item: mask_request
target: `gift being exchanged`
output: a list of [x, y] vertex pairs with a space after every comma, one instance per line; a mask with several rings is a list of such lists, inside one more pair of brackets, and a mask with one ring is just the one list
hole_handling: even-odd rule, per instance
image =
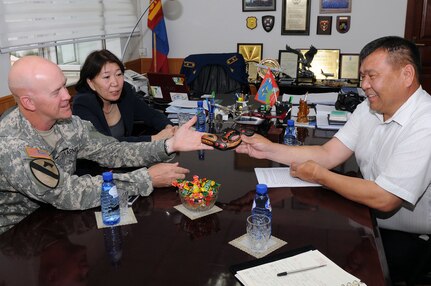
[[220, 135], [214, 134], [204, 134], [201, 138], [201, 142], [207, 145], [212, 146], [217, 149], [222, 150], [227, 150], [236, 148], [241, 142], [241, 134], [245, 134], [247, 136], [252, 136], [254, 133], [254, 131], [250, 129], [244, 129], [238, 130], [231, 128], [226, 128]]

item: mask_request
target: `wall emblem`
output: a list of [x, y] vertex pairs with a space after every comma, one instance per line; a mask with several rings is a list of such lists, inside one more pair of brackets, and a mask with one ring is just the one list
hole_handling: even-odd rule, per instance
[[257, 26], [257, 18], [253, 16], [251, 17], [247, 17], [246, 22], [246, 24], [247, 28], [251, 29], [251, 30], [256, 28]]
[[273, 28], [274, 27], [275, 17], [270, 15], [265, 15], [267, 16], [262, 16], [262, 25], [264, 29], [266, 32], [270, 32]]

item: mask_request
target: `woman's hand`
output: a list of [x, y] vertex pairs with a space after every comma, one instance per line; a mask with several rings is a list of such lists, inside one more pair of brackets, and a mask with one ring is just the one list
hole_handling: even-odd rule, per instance
[[177, 126], [167, 125], [165, 128], [158, 133], [154, 135], [151, 136], [152, 141], [156, 141], [166, 139], [173, 137], [175, 133], [178, 128]]

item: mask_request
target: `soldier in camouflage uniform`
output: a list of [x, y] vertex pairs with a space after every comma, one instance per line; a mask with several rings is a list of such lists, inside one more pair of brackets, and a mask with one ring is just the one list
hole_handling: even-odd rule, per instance
[[128, 173], [114, 174], [114, 179], [119, 189], [127, 189], [130, 194], [149, 195], [155, 187], [169, 186], [174, 179], [183, 178], [189, 171], [175, 163], [156, 163], [172, 160], [176, 151], [188, 151], [213, 148], [201, 143], [202, 133], [191, 130], [195, 117], [176, 132], [175, 136], [163, 141], [135, 143], [119, 142], [115, 139], [98, 133], [90, 123], [72, 115], [70, 107], [70, 96], [65, 86], [66, 80], [58, 66], [47, 60], [34, 56], [27, 56], [14, 63], [9, 75], [9, 87], [15, 97], [18, 107], [3, 115], [0, 122], [0, 233], [18, 222], [39, 207], [41, 202], [51, 204], [57, 208], [66, 210], [87, 209], [100, 205], [100, 187], [103, 177], [86, 175], [78, 177], [74, 175], [77, 159], [83, 158], [97, 162], [102, 166], [111, 168], [130, 167], [143, 167]]

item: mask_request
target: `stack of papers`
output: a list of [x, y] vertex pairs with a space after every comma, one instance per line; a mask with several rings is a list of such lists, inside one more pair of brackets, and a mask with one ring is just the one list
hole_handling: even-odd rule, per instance
[[[197, 105], [197, 101], [183, 100], [179, 99], [169, 103], [169, 105], [164, 112], [169, 113], [186, 113], [195, 114], [196, 112]], [[208, 107], [205, 100], [203, 105], [206, 110], [208, 110]]]
[[[334, 92], [331, 92], [327, 93], [310, 93], [308, 94], [306, 99], [308, 104], [318, 104], [335, 105], [335, 101], [336, 102], [338, 97], [338, 93]], [[292, 101], [291, 103], [295, 105], [299, 104], [300, 99], [305, 99], [305, 95], [295, 95], [283, 94], [282, 99], [283, 102], [288, 102], [292, 96]]]
[[[333, 124], [334, 122], [331, 123], [329, 120], [329, 116], [333, 111], [337, 115], [336, 111], [335, 106], [327, 105], [322, 105], [318, 104], [317, 106], [316, 104], [316, 113], [317, 111], [316, 120], [316, 127], [322, 129], [324, 129], [337, 130], [341, 128], [345, 122], [337, 122], [337, 124]], [[345, 116], [347, 117], [347, 121], [351, 114], [350, 112], [346, 112]]]
[[348, 119], [348, 112], [346, 111], [342, 111], [336, 110], [330, 112], [328, 119], [329, 124], [340, 124], [342, 125], [346, 123]]
[[300, 254], [260, 265], [237, 271], [235, 276], [244, 286], [270, 286], [295, 285], [310, 286], [314, 285], [329, 286], [354, 285], [365, 285], [360, 279], [352, 275], [340, 267], [323, 254], [317, 250], [310, 250]]

